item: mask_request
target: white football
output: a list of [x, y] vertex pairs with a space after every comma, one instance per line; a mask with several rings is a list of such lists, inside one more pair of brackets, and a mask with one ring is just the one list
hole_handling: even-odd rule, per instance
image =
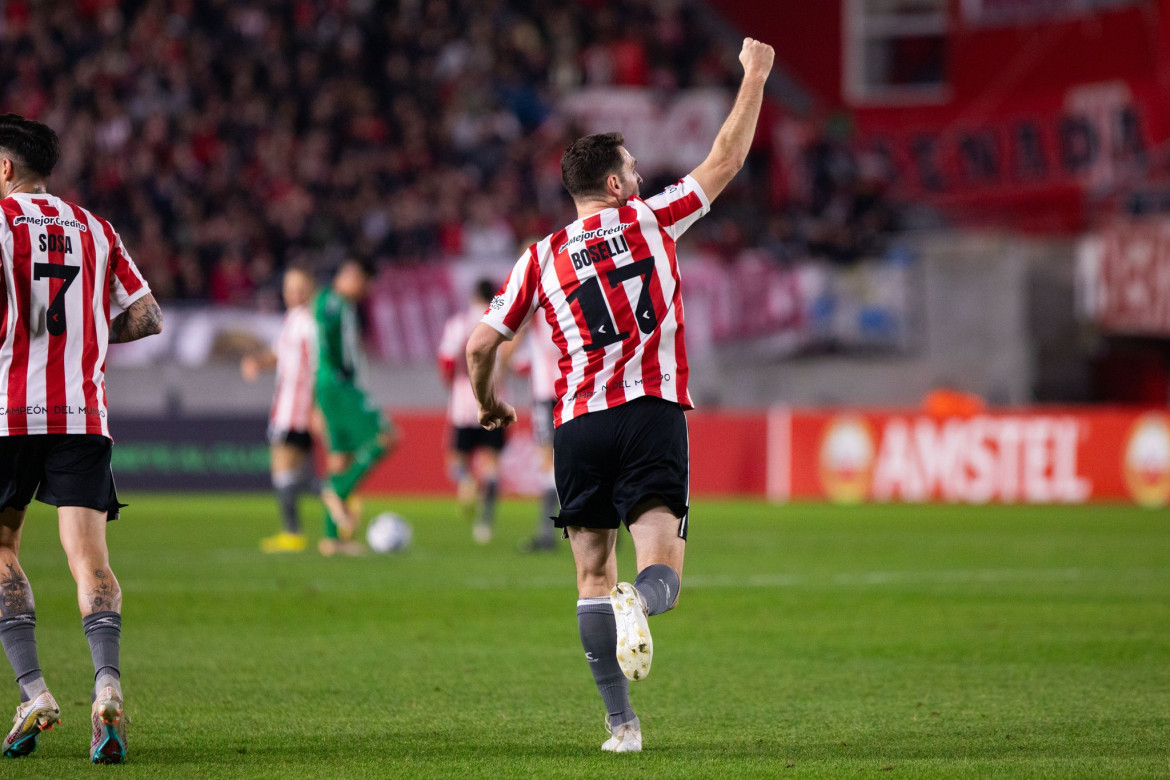
[[405, 551], [410, 545], [412, 537], [412, 528], [403, 518], [392, 512], [384, 512], [373, 518], [368, 527], [366, 537], [370, 549], [376, 552], [385, 554]]

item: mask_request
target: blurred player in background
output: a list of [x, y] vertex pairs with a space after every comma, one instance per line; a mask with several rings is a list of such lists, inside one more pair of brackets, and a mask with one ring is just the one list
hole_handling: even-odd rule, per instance
[[336, 553], [357, 554], [364, 548], [354, 539], [361, 519], [346, 503], [364, 477], [397, 443], [397, 434], [392, 424], [374, 406], [363, 387], [365, 359], [361, 344], [357, 305], [366, 297], [373, 272], [371, 266], [354, 259], [348, 259], [341, 264], [330, 288], [319, 292], [312, 305], [317, 330], [318, 354], [315, 387], [316, 400], [322, 415], [327, 438], [326, 466], [329, 476], [320, 493], [327, 509], [324, 534], [318, 549], [327, 556]]
[[483, 545], [492, 539], [499, 486], [499, 463], [505, 440], [504, 429], [485, 430], [479, 423], [479, 408], [468, 377], [465, 357], [468, 338], [483, 316], [485, 310], [498, 288], [490, 279], [481, 279], [475, 284], [468, 308], [451, 316], [446, 322], [440, 342], [438, 358], [440, 373], [450, 392], [448, 416], [451, 432], [447, 459], [450, 474], [457, 486], [457, 499], [465, 519], [474, 519], [472, 530], [474, 540]]
[[302, 268], [290, 268], [284, 273], [282, 291], [286, 311], [275, 348], [244, 356], [240, 370], [247, 381], [255, 381], [261, 372], [275, 369], [276, 381], [268, 432], [271, 448], [271, 477], [281, 515], [283, 531], [261, 540], [261, 550], [266, 553], [299, 552], [307, 548], [298, 511], [299, 496], [304, 492], [314, 492], [318, 489], [312, 454], [313, 441], [310, 430], [314, 401], [313, 391], [317, 357], [316, 323], [308, 305], [314, 296], [315, 285], [309, 273]]
[[[602, 750], [633, 753], [642, 749], [640, 722], [630, 706], [627, 679], [642, 680], [650, 669], [653, 649], [647, 618], [673, 608], [678, 598], [688, 524], [689, 456], [685, 410], [691, 408], [676, 241], [701, 216], [743, 166], [754, 138], [765, 82], [773, 61], [773, 48], [748, 37], [739, 55], [745, 74], [735, 102], [706, 159], [689, 175], [652, 198], [640, 199], [636, 161], [617, 132], [577, 139], [562, 156], [562, 178], [577, 208], [578, 221], [534, 244], [517, 262], [505, 286], [471, 336], [466, 354], [484, 428], [495, 429], [515, 422], [515, 410], [497, 396], [492, 378], [496, 352], [538, 310], [550, 323], [561, 354], [554, 436], [556, 485], [562, 505], [557, 525], [567, 529], [577, 569], [579, 634], [605, 707], [610, 735]], [[619, 582], [615, 549], [617, 530], [624, 520], [632, 536], [639, 571], [635, 583]]]
[[[59, 159], [59, 139], [48, 126], [11, 114], [0, 117], [0, 280], [3, 317], [0, 321], [0, 536], [0, 640], [20, 686], [21, 702], [3, 746], [3, 756], [20, 757], [34, 752], [39, 732], [60, 722], [60, 709], [47, 687], [38, 661], [33, 594], [18, 557], [22, 526], [31, 499], [58, 507], [59, 533], [77, 587], [78, 603], [95, 670], [90, 755], [92, 763], [123, 763], [127, 748], [120, 670], [122, 592], [109, 564], [105, 523], [121, 509], [113, 482], [104, 372], [108, 344], [133, 341], [161, 331], [163, 314], [110, 223], [49, 193], [45, 182]], [[108, 316], [111, 298], [125, 310], [111, 321]]]
[[553, 468], [554, 462], [553, 444], [555, 392], [555, 383], [559, 375], [559, 352], [553, 340], [551, 328], [541, 316], [534, 316], [513, 341], [503, 345], [500, 352], [505, 363], [518, 374], [527, 373], [530, 378], [532, 402], [532, 426], [533, 438], [540, 451], [541, 463], [541, 493], [537, 527], [533, 536], [520, 546], [522, 552], [550, 551], [556, 548], [555, 517], [559, 508]]

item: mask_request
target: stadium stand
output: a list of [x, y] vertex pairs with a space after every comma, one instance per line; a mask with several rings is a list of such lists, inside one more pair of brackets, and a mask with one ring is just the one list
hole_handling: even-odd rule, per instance
[[[362, 252], [388, 264], [415, 265], [461, 257], [473, 245], [478, 254], [513, 256], [517, 240], [565, 222], [569, 204], [559, 185], [559, 155], [575, 128], [557, 112], [558, 98], [569, 91], [599, 85], [656, 87], [666, 94], [693, 87], [735, 85], [735, 47], [717, 46], [708, 9], [691, 3], [580, 0], [566, 3], [436, 0], [423, 3], [321, 0], [280, 3], [261, 0], [83, 0], [69, 3], [8, 0], [0, 16], [0, 81], [5, 108], [63, 129], [64, 153], [55, 178], [61, 196], [86, 203], [116, 223], [159, 298], [276, 309], [279, 271], [293, 260], [328, 269], [347, 251]], [[760, 246], [780, 262], [812, 255], [845, 262], [877, 249], [896, 219], [882, 196], [882, 184], [831, 130], [807, 143], [800, 189], [778, 193], [766, 151], [753, 155], [753, 165], [724, 199], [729, 202], [696, 232], [703, 250], [733, 261], [745, 247]]]

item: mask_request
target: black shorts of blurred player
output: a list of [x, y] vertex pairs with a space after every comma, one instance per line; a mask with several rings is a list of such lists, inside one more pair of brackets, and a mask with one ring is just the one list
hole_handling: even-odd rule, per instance
[[505, 434], [503, 429], [488, 431], [479, 426], [471, 427], [453, 427], [448, 455], [448, 466], [450, 477], [457, 485], [457, 499], [461, 515], [468, 521], [474, 521], [473, 539], [482, 544], [490, 541], [493, 533], [495, 508], [498, 490], [500, 456], [505, 444]]
[[286, 447], [296, 451], [304, 456], [312, 452], [313, 438], [310, 432], [306, 430], [294, 430], [270, 429], [268, 435], [270, 444], [274, 449], [278, 447]]
[[497, 457], [504, 447], [505, 439], [503, 428], [489, 431], [478, 426], [474, 427], [457, 427], [453, 429], [452, 442], [453, 451], [463, 456], [470, 457], [477, 451], [482, 450], [487, 453], [494, 453]]

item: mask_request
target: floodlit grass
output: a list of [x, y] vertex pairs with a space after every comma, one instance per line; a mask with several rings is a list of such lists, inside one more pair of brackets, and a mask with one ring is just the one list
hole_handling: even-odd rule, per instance
[[[495, 542], [476, 547], [448, 501], [368, 499], [365, 515], [393, 508], [414, 524], [414, 549], [401, 556], [327, 560], [314, 553], [262, 556], [256, 541], [277, 527], [275, 503], [267, 496], [132, 495], [123, 519], [110, 526], [113, 565], [125, 591], [124, 681], [130, 718], [130, 764], [115, 771], [124, 777], [331, 777], [474, 776], [598, 777], [623, 773], [654, 777], [835, 776], [886, 772], [898, 776], [1153, 776], [1170, 774], [1170, 516], [1128, 508], [774, 507], [754, 502], [698, 502], [694, 507], [681, 607], [652, 621], [657, 652], [651, 677], [632, 686], [633, 703], [642, 720], [646, 751], [636, 756], [603, 754], [603, 712], [577, 639], [573, 568], [566, 542], [553, 554], [524, 556], [514, 550], [536, 522], [534, 503], [505, 502]], [[70, 579], [48, 507], [33, 505], [21, 557], [36, 594], [41, 662], [65, 717], [30, 759], [0, 762], [0, 776], [91, 777], [96, 770], [87, 764], [90, 663]], [[623, 576], [633, 579], [628, 536], [621, 549]]]

